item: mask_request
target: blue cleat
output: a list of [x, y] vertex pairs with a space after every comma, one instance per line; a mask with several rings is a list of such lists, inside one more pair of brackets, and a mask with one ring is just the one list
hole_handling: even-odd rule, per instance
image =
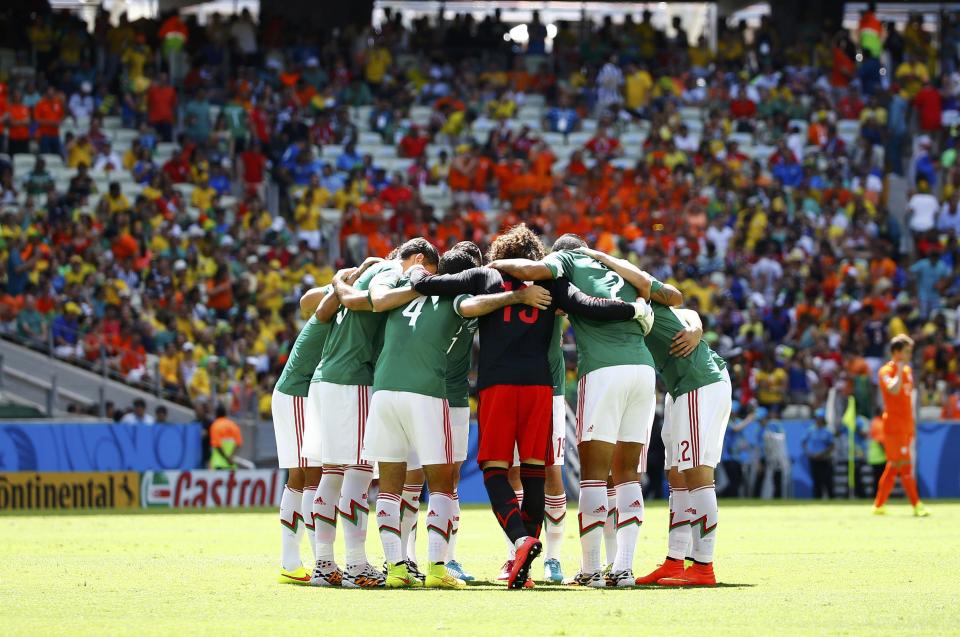
[[547, 582], [560, 584], [563, 583], [564, 578], [559, 560], [552, 558], [546, 560], [544, 564], [544, 577]]
[[463, 581], [471, 581], [475, 580], [475, 577], [465, 572], [461, 564], [455, 560], [451, 560], [446, 563], [447, 572], [452, 576]]

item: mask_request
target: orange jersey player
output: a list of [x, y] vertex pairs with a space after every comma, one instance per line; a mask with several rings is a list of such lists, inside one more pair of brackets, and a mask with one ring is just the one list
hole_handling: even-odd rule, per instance
[[878, 515], [886, 514], [885, 503], [891, 492], [898, 475], [917, 516], [922, 517], [929, 515], [919, 498], [912, 465], [911, 450], [915, 435], [915, 424], [912, 395], [914, 387], [912, 372], [910, 365], [914, 342], [907, 335], [898, 335], [891, 340], [891, 360], [879, 369], [879, 382], [883, 398], [884, 410], [882, 417], [884, 448], [887, 458], [886, 466], [879, 482], [873, 512]]

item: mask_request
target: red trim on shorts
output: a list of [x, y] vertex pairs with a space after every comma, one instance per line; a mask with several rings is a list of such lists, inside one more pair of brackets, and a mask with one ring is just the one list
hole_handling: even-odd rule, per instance
[[582, 440], [584, 410], [586, 376], [582, 376], [578, 382], [578, 401], [576, 419], [577, 443], [578, 445]]
[[452, 430], [450, 412], [448, 401], [444, 398], [443, 403], [443, 433], [445, 440], [444, 445], [446, 464], [453, 464], [453, 449]]

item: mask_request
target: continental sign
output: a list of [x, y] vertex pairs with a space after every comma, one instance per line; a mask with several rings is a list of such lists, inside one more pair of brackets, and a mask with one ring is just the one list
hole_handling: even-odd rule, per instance
[[141, 500], [144, 507], [232, 507], [277, 506], [282, 495], [285, 476], [280, 470], [244, 470], [230, 471], [196, 470], [192, 471], [153, 471], [144, 473], [141, 482]]
[[135, 472], [105, 472], [97, 473], [75, 472], [14, 472], [0, 474], [0, 510], [79, 509], [99, 509], [132, 508], [140, 506], [140, 475]]

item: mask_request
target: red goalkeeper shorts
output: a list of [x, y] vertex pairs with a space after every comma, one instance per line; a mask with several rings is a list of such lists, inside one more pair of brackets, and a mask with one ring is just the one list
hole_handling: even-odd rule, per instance
[[480, 390], [478, 410], [479, 438], [478, 462], [501, 461], [513, 464], [515, 447], [521, 460], [534, 459], [553, 465], [552, 440], [552, 410], [553, 390], [552, 386], [527, 385], [494, 385]]

